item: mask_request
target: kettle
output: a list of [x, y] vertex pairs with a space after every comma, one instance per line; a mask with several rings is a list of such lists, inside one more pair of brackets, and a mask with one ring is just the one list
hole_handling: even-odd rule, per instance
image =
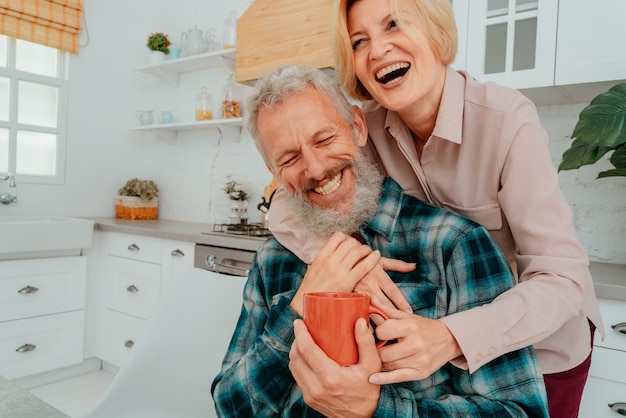
[[196, 27], [198, 26], [194, 26], [194, 28], [182, 33], [181, 38], [181, 43], [185, 52], [186, 56], [195, 55], [203, 52], [204, 43], [203, 40], [203, 32]]
[[265, 187], [264, 195], [262, 198], [262, 202], [257, 205], [257, 209], [262, 212], [261, 223], [264, 228], [268, 228], [269, 224], [269, 210], [272, 199], [278, 187], [279, 187], [279, 184], [274, 178], [271, 183]]

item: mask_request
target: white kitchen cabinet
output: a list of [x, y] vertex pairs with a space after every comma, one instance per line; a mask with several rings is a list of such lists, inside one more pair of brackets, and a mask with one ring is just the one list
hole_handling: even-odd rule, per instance
[[469, 73], [481, 81], [494, 81], [517, 89], [551, 86], [554, 81], [554, 61], [556, 46], [558, 7], [558, 2], [554, 0], [471, 0], [467, 30], [467, 53], [466, 67]]
[[[162, 78], [174, 86], [178, 86], [180, 74], [208, 69], [222, 66], [230, 69], [234, 72], [236, 49], [232, 48], [224, 50], [200, 54], [167, 61], [138, 68], [134, 71], [144, 74]], [[180, 123], [155, 124], [133, 127], [132, 130], [138, 132], [151, 133], [168, 140], [175, 139], [178, 132], [197, 130], [216, 129], [234, 134], [239, 134], [243, 123], [243, 118], [233, 118], [231, 119], [216, 119], [204, 121], [195, 121]]]
[[617, 80], [626, 79], [626, 49], [623, 44], [626, 39], [626, 26], [623, 21], [626, 16], [626, 0], [601, 0], [593, 2], [586, 0], [570, 0], [566, 2], [562, 0], [559, 7], [555, 84], [560, 85]]
[[[557, 104], [586, 102], [615, 83], [626, 79], [626, 50], [623, 46], [623, 41], [626, 37], [626, 27], [621, 23], [626, 13], [626, 2], [619, 0], [602, 0], [595, 2], [580, 0], [470, 0], [463, 2], [456, 0], [453, 4], [459, 30], [460, 47], [454, 68], [464, 68], [479, 81], [493, 81], [522, 91], [539, 104]], [[468, 16], [466, 24], [464, 13]]]
[[13, 379], [49, 371], [83, 362], [84, 342], [86, 271], [86, 257], [75, 256], [39, 259], [0, 261], [0, 374], [9, 379]]
[[154, 308], [171, 281], [181, 277], [187, 269], [193, 268], [193, 243], [143, 236], [109, 232], [98, 232], [103, 243], [103, 251], [99, 265], [101, 266], [98, 281], [98, 317], [96, 351], [98, 357], [116, 366], [121, 366], [142, 331], [145, 320], [149, 318]]
[[621, 415], [613, 410], [610, 405], [617, 409], [618, 404], [623, 403], [622, 409], [626, 409], [626, 374], [623, 366], [626, 362], [626, 302], [608, 299], [599, 299], [600, 310], [606, 327], [607, 335], [606, 340], [602, 341], [599, 333], [595, 333], [594, 349], [589, 377], [583, 396], [579, 418], [616, 418]]

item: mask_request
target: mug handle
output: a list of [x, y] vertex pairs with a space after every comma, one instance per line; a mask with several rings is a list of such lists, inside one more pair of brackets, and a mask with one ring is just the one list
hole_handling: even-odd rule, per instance
[[[377, 307], [370, 304], [369, 309], [369, 313], [372, 314], [376, 314], [381, 316], [385, 320], [386, 320], [390, 319], [388, 315], [383, 311]], [[376, 348], [380, 348], [389, 342], [387, 341], [389, 340], [381, 340], [376, 344]]]

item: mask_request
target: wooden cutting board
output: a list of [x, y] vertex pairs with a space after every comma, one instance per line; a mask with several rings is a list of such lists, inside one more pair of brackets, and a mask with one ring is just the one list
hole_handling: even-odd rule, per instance
[[271, 71], [280, 64], [298, 65], [303, 64], [319, 68], [332, 68], [332, 56], [329, 40], [329, 30], [330, 12], [333, 0], [256, 0], [239, 19], [237, 26], [237, 46], [235, 76], [237, 82], [248, 83]]

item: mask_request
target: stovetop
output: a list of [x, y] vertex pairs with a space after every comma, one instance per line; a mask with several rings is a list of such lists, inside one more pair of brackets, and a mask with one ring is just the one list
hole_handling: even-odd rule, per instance
[[222, 233], [231, 235], [235, 235], [257, 237], [271, 237], [271, 232], [260, 223], [242, 223], [240, 224], [214, 224], [212, 232], [217, 233]]

